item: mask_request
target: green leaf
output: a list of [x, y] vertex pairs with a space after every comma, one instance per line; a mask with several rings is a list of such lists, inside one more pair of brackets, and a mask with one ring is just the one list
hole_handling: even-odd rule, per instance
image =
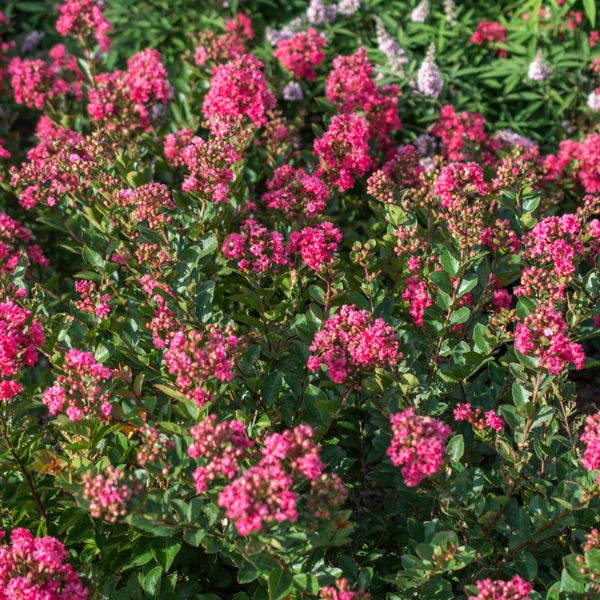
[[491, 343], [487, 340], [491, 337], [489, 330], [486, 326], [481, 323], [477, 323], [473, 330], [473, 339], [475, 343], [475, 348], [482, 354], [488, 354], [492, 348]]
[[306, 574], [301, 573], [294, 575], [294, 582], [297, 588], [298, 588], [303, 592], [308, 593], [314, 595], [318, 595], [320, 587], [318, 580], [314, 575]]
[[262, 388], [262, 396], [265, 403], [268, 406], [272, 405], [277, 399], [277, 396], [282, 386], [283, 380], [281, 372], [275, 371], [267, 376], [264, 381]]
[[195, 310], [197, 318], [203, 322], [207, 322], [212, 314], [212, 304], [214, 296], [215, 284], [214, 280], [208, 280], [197, 286], [195, 299], [196, 303], [196, 310]]
[[447, 250], [444, 250], [441, 255], [440, 258], [441, 263], [444, 270], [446, 272], [452, 277], [456, 278], [458, 275], [460, 267], [460, 261]]
[[154, 384], [154, 387], [166, 395], [175, 399], [182, 401], [187, 401], [187, 397], [177, 390], [168, 386], [161, 384]]
[[464, 439], [462, 434], [458, 434], [453, 436], [448, 443], [446, 451], [450, 457], [452, 461], [459, 461], [462, 456], [463, 456], [465, 448], [464, 443]]
[[320, 287], [316, 285], [310, 285], [308, 289], [310, 295], [312, 299], [316, 301], [318, 304], [323, 305], [325, 304], [325, 298], [326, 298], [324, 290]]
[[439, 288], [447, 294], [452, 294], [454, 290], [452, 283], [447, 273], [443, 271], [435, 271], [430, 274], [430, 280], [434, 282]]
[[84, 246], [82, 252], [83, 257], [86, 262], [101, 269], [103, 269], [105, 265], [105, 261], [101, 254], [87, 246]]
[[145, 592], [149, 594], [154, 595], [161, 578], [162, 572], [161, 567], [157, 566], [152, 569], [145, 575], [139, 573], [139, 581], [142, 588]]
[[581, 566], [577, 561], [577, 555], [571, 554], [564, 558], [564, 564], [566, 571], [573, 580], [580, 583], [585, 583], [586, 579], [586, 576], [580, 572]]
[[175, 539], [163, 538], [155, 541], [152, 550], [152, 554], [159, 565], [163, 568], [165, 572], [168, 572], [181, 547], [181, 543]]
[[514, 403], [517, 407], [529, 403], [532, 394], [521, 382], [515, 381], [512, 387], [512, 394]]
[[418, 543], [415, 549], [416, 554], [423, 560], [431, 562], [433, 559], [434, 552], [434, 548], [431, 544], [423, 543]]
[[590, 572], [600, 574], [600, 549], [594, 548], [586, 552], [586, 561], [589, 568]]
[[271, 600], [284, 600], [291, 592], [293, 588], [293, 580], [291, 575], [288, 570], [278, 567], [269, 574], [268, 582], [269, 598]]
[[470, 310], [467, 306], [463, 306], [456, 310], [452, 313], [450, 317], [450, 322], [452, 325], [461, 324], [467, 321], [470, 315]]
[[596, 21], [596, 0], [583, 0], [583, 4], [586, 15], [592, 27], [595, 27]]
[[522, 203], [523, 211], [527, 213], [533, 213], [537, 208], [541, 199], [541, 195], [535, 196], [528, 196], [523, 198]]
[[478, 277], [474, 276], [464, 278], [461, 282], [457, 294], [457, 298], [460, 298], [466, 294], [472, 291], [476, 286], [478, 282]]
[[184, 541], [188, 544], [194, 547], [199, 547], [206, 534], [206, 531], [199, 529], [188, 529], [190, 528], [184, 530]]

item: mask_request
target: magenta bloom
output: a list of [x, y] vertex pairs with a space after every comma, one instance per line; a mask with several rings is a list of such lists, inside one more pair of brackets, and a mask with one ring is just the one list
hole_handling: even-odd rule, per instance
[[111, 73], [101, 73], [95, 79], [95, 87], [89, 90], [88, 112], [91, 118], [109, 127], [111, 131], [119, 132], [130, 129], [147, 129], [155, 120], [160, 108], [166, 106], [172, 95], [172, 89], [167, 78], [167, 72], [161, 61], [161, 54], [156, 50], [148, 48], [128, 58], [126, 71], [118, 70]]
[[90, 514], [96, 518], [101, 518], [114, 524], [118, 518], [127, 514], [127, 505], [134, 491], [130, 485], [125, 482], [125, 473], [121, 470], [108, 467], [105, 472], [92, 478], [87, 472], [83, 477], [83, 497], [90, 503]]
[[368, 126], [364, 118], [355, 113], [333, 117], [330, 126], [323, 136], [314, 142], [314, 153], [320, 158], [322, 171], [333, 185], [337, 185], [340, 191], [345, 191], [353, 187], [356, 178], [362, 177], [369, 169], [372, 163], [369, 153], [369, 133]]
[[78, 421], [86, 417], [94, 416], [103, 419], [109, 419], [112, 411], [110, 400], [110, 394], [104, 390], [104, 385], [111, 377], [112, 371], [96, 361], [91, 353], [72, 348], [66, 354], [62, 374], [58, 376], [53, 386], [45, 390], [42, 400], [53, 416], [64, 410], [69, 419], [73, 421]]
[[307, 227], [297, 232], [291, 234], [288, 249], [289, 254], [299, 253], [304, 264], [314, 271], [318, 271], [322, 266], [331, 263], [333, 259], [333, 255], [342, 239], [340, 231], [329, 222], [324, 222], [314, 227]]
[[392, 326], [386, 325], [382, 318], [373, 319], [366, 311], [357, 309], [354, 305], [343, 305], [339, 312], [328, 319], [321, 331], [317, 332], [310, 347], [311, 354], [307, 365], [310, 371], [317, 371], [323, 363], [328, 369], [330, 378], [336, 383], [344, 383], [348, 377], [378, 368], [394, 367], [402, 357], [397, 336]]
[[237, 260], [238, 267], [243, 271], [261, 273], [289, 264], [289, 260], [286, 255], [282, 236], [279, 232], [269, 230], [254, 219], [247, 219], [242, 224], [240, 233], [231, 233], [222, 244], [221, 250], [226, 259]]
[[467, 600], [529, 600], [531, 592], [533, 591], [533, 586], [518, 575], [516, 575], [509, 581], [485, 579], [477, 582], [478, 596], [469, 596]]
[[415, 415], [412, 407], [391, 416], [392, 432], [392, 440], [387, 452], [394, 466], [402, 467], [402, 473], [406, 486], [415, 487], [425, 478], [439, 471], [442, 465], [445, 451], [444, 446], [446, 440], [452, 430], [444, 423], [431, 417]]
[[532, 355], [538, 358], [540, 367], [553, 375], [558, 375], [572, 363], [578, 371], [583, 368], [585, 357], [581, 344], [571, 342], [566, 335], [567, 325], [561, 313], [549, 306], [540, 305], [535, 312], [525, 317], [524, 321], [517, 325], [515, 335], [515, 349], [525, 355]]
[[111, 31], [112, 27], [102, 13], [102, 3], [97, 0], [66, 0], [58, 7], [59, 15], [56, 24], [56, 30], [63, 36], [83, 37], [85, 39], [95, 39], [102, 51], [107, 53], [110, 48], [111, 42], [107, 35]]
[[474, 195], [485, 195], [488, 191], [488, 187], [484, 179], [483, 170], [479, 164], [472, 162], [464, 163], [454, 162], [442, 168], [442, 169], [436, 181], [434, 189], [435, 193], [441, 197], [443, 208], [447, 209], [452, 205], [457, 197], [462, 198]]
[[196, 426], [191, 429], [191, 434], [194, 441], [188, 448], [188, 455], [195, 459], [204, 459], [206, 464], [197, 468], [194, 473], [193, 477], [197, 493], [200, 494], [207, 490], [208, 484], [220, 475], [232, 480], [240, 467], [239, 462], [248, 455], [248, 449], [253, 446], [253, 442], [247, 437], [244, 424], [240, 421], [230, 420], [219, 422], [216, 414], [210, 414]]
[[402, 299], [410, 303], [409, 312], [414, 323], [418, 326], [423, 327], [424, 325], [423, 319], [426, 308], [432, 305], [433, 301], [430, 296], [425, 281], [417, 279], [413, 277], [409, 277], [406, 281], [406, 288], [402, 295]]
[[21, 391], [22, 385], [16, 379], [25, 368], [35, 365], [38, 359], [38, 348], [45, 342], [41, 324], [37, 321], [31, 319], [32, 313], [28, 310], [21, 307], [12, 300], [6, 300], [0, 303], [0, 401], [10, 401]]
[[240, 160], [240, 156], [231, 145], [219, 138], [210, 138], [206, 141], [199, 137], [193, 137], [181, 151], [178, 159], [187, 167], [188, 173], [182, 185], [183, 191], [196, 193], [204, 199], [216, 204], [229, 202], [230, 185], [234, 177], [232, 166]]
[[[600, 410], [593, 415], [586, 416], [584, 432], [581, 437], [581, 442], [586, 445], [582, 462], [584, 467], [590, 471], [594, 471], [600, 469]], [[600, 474], [597, 479], [600, 483]]]
[[305, 214], [307, 218], [313, 218], [325, 210], [330, 194], [327, 184], [315, 175], [310, 175], [302, 168], [295, 169], [287, 164], [276, 169], [272, 178], [266, 182], [268, 190], [261, 198], [268, 208], [274, 210], [280, 210], [287, 216], [300, 216]]
[[[87, 600], [89, 592], [83, 585], [79, 576], [66, 561], [69, 555], [63, 544], [57, 539], [51, 536], [35, 537], [26, 529], [14, 528], [11, 534], [11, 541], [7, 544], [0, 544], [0, 600], [30, 599], [35, 600]], [[4, 532], [0, 529], [0, 542], [4, 536]]]
[[315, 69], [324, 61], [325, 57], [323, 49], [326, 44], [326, 40], [313, 28], [309, 28], [306, 32], [302, 32], [280, 41], [272, 55], [279, 60], [283, 67], [290, 71], [294, 77], [311, 81], [315, 78], [316, 74]]
[[239, 339], [230, 327], [222, 329], [213, 324], [207, 324], [203, 330], [179, 331], [172, 336], [168, 349], [164, 352], [164, 361], [169, 373], [176, 376], [175, 384], [180, 392], [200, 405], [204, 404], [208, 400], [212, 400], [212, 395], [206, 387], [206, 383], [211, 382], [215, 383], [231, 381], [234, 376], [234, 368], [241, 344]]
[[370, 136], [386, 147], [391, 143], [390, 135], [401, 127], [397, 106], [401, 91], [396, 85], [392, 84], [377, 86], [373, 72], [373, 68], [367, 57], [365, 49], [361, 47], [355, 54], [347, 56], [338, 56], [333, 61], [333, 67], [326, 81], [326, 94], [328, 101], [335, 105], [339, 112], [349, 114], [360, 110], [364, 112], [368, 123]]
[[225, 64], [213, 68], [210, 87], [204, 99], [202, 110], [213, 134], [222, 137], [228, 134], [232, 128], [238, 125], [251, 123], [256, 129], [268, 125], [267, 112], [275, 106], [275, 97], [269, 90], [262, 70], [264, 65], [252, 55], [245, 54]]
[[498, 54], [503, 57], [507, 56], [506, 50], [497, 47], [497, 42], [503, 43], [506, 42], [506, 36], [507, 32], [506, 28], [497, 22], [483, 21], [479, 22], [475, 31], [470, 38], [471, 43], [482, 46], [486, 43], [492, 47], [497, 49]]

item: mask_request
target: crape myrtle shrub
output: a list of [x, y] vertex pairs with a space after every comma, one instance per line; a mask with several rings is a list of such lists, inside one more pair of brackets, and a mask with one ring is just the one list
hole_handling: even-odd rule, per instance
[[517, 3], [502, 10], [447, 1], [413, 4], [348, 1], [279, 6], [260, 2], [192, 10], [183, 2], [133, 4], [131, 13], [149, 21], [127, 22], [125, 3], [69, 0], [60, 3], [10, 2], [0, 17], [1, 155], [0, 270], [0, 599], [157, 598], [396, 598], [592, 599], [600, 594], [600, 411], [577, 398], [575, 377], [594, 379], [600, 311], [600, 227], [599, 40], [594, 2]]

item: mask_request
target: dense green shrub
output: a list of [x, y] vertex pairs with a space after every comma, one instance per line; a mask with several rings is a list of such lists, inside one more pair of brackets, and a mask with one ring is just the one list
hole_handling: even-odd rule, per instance
[[23, 598], [270, 598], [478, 598], [585, 599], [599, 595], [600, 419], [597, 402], [577, 392], [597, 383], [600, 231], [599, 39], [594, 2], [394, 3], [372, 0], [328, 4], [258, 0], [221, 5], [184, 0], [140, 2], [73, 0], [52, 2], [7, 0], [1, 20], [0, 75], [0, 478], [0, 600]]

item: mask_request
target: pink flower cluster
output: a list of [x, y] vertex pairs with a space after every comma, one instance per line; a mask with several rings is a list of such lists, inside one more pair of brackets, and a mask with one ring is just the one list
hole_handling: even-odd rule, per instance
[[179, 391], [201, 406], [207, 401], [213, 399], [211, 392], [207, 389], [206, 384], [211, 381], [225, 382], [233, 379], [236, 360], [242, 348], [242, 340], [234, 334], [234, 330], [230, 327], [222, 329], [213, 324], [209, 324], [202, 330], [178, 331], [171, 339], [168, 349], [164, 352], [164, 361], [169, 373], [177, 376], [175, 382]]
[[[148, 299], [157, 305], [154, 309], [154, 316], [146, 326], [152, 333], [152, 340], [155, 347], [162, 350], [166, 347], [175, 333], [181, 329], [181, 325], [175, 317], [174, 313], [167, 305], [167, 299], [165, 296], [173, 296], [172, 292], [168, 286], [147, 274], [140, 277], [140, 283], [142, 290], [146, 295]], [[162, 294], [158, 292], [160, 290]]]
[[267, 181], [267, 191], [260, 197], [269, 209], [282, 211], [286, 216], [295, 217], [304, 216], [310, 220], [325, 210], [330, 194], [328, 186], [317, 175], [309, 175], [303, 168], [295, 169], [287, 164], [276, 169], [272, 179]]
[[322, 137], [314, 141], [314, 152], [320, 159], [320, 171], [325, 174], [331, 184], [337, 186], [340, 191], [346, 191], [353, 187], [356, 178], [362, 177], [369, 169], [372, 163], [369, 153], [369, 131], [367, 123], [363, 117], [356, 113], [333, 116], [329, 127]]
[[307, 425], [300, 425], [291, 430], [286, 430], [281, 433], [274, 433], [266, 437], [261, 451], [262, 457], [260, 465], [268, 465], [285, 464], [292, 473], [299, 473], [309, 480], [317, 480], [323, 473], [325, 467], [320, 458], [320, 447], [313, 441], [314, 433], [311, 427]]
[[402, 295], [402, 300], [410, 303], [409, 312], [414, 324], [423, 328], [424, 324], [423, 318], [426, 308], [434, 303], [429, 293], [426, 282], [410, 276], [406, 281], [406, 288]]
[[552, 216], [539, 221], [523, 240], [525, 248], [521, 257], [532, 264], [524, 269], [521, 278], [521, 285], [515, 291], [516, 295], [539, 296], [547, 294], [550, 300], [559, 300], [563, 298], [565, 290], [576, 271], [576, 264], [588, 251], [582, 240], [584, 236], [590, 237], [590, 249], [600, 244], [600, 230], [597, 219], [585, 225], [581, 214], [566, 214], [559, 217]]
[[240, 233], [231, 233], [222, 244], [221, 250], [226, 258], [232, 260], [237, 260], [238, 267], [243, 271], [251, 271], [259, 273], [263, 273], [272, 268], [288, 264], [282, 235], [275, 231], [271, 231], [254, 219], [247, 219], [242, 224]]
[[345, 577], [336, 581], [334, 586], [327, 586], [321, 589], [319, 593], [319, 598], [322, 600], [370, 600], [371, 595], [362, 589], [357, 591], [351, 591], [349, 583]]
[[398, 98], [401, 94], [400, 88], [393, 84], [377, 87], [373, 74], [373, 68], [367, 57], [365, 49], [361, 47], [355, 54], [348, 56], [338, 56], [333, 61], [333, 68], [326, 81], [326, 97], [342, 113], [353, 113], [360, 110], [365, 113], [370, 135], [386, 148], [391, 144], [390, 134], [402, 127], [397, 108]]
[[333, 255], [342, 239], [340, 231], [331, 222], [324, 222], [314, 227], [307, 227], [291, 234], [288, 249], [288, 253], [298, 253], [301, 257], [303, 263], [316, 272], [324, 265], [331, 263], [333, 259]]
[[11, 77], [11, 82], [16, 102], [41, 111], [54, 97], [60, 97], [70, 94], [80, 101], [82, 94], [81, 81], [83, 77], [77, 65], [76, 58], [65, 50], [64, 46], [58, 44], [48, 53], [51, 61], [48, 65], [43, 59], [23, 59], [19, 57], [13, 58], [8, 66], [8, 72]]
[[[594, 471], [600, 469], [600, 410], [593, 415], [586, 416], [584, 432], [581, 436], [581, 442], [586, 446], [582, 462], [583, 466], [590, 471]], [[600, 484], [600, 475], [598, 475], [598, 481]]]
[[[293, 489], [295, 476], [311, 482], [311, 491], [317, 492], [323, 483], [327, 489], [334, 488], [338, 491], [337, 497], [329, 497], [332, 506], [339, 506], [346, 496], [342, 483], [336, 475], [324, 473], [324, 466], [320, 458], [320, 448], [313, 440], [314, 434], [312, 428], [306, 425], [300, 425], [294, 429], [272, 434], [265, 439], [258, 464], [246, 470], [240, 475], [219, 494], [218, 504], [226, 510], [226, 517], [234, 521], [239, 534], [244, 536], [260, 531], [264, 524], [272, 522], [294, 521], [298, 519], [297, 501], [299, 496]], [[320, 506], [321, 516], [329, 514]]]
[[157, 301], [158, 307], [155, 308], [154, 315], [147, 327], [152, 333], [152, 340], [155, 347], [162, 350], [168, 345], [172, 337], [179, 330], [180, 325], [176, 318], [174, 313], [166, 304], [165, 300], [162, 296], [156, 295], [153, 300]]
[[11, 299], [0, 302], [0, 401], [10, 401], [22, 390], [22, 386], [15, 378], [22, 373], [25, 367], [31, 367], [36, 364], [38, 357], [38, 348], [45, 342], [41, 324], [37, 321], [31, 319], [32, 315], [30, 311], [19, 306]]
[[112, 27], [103, 15], [101, 0], [66, 0], [58, 7], [59, 15], [56, 24], [56, 29], [61, 36], [66, 36], [70, 35], [77, 38], [82, 38], [87, 41], [94, 39], [104, 53], [109, 51], [111, 42], [107, 35], [111, 31]]
[[[488, 187], [484, 179], [484, 175], [482, 167], [478, 164], [474, 162], [453, 162], [443, 167], [435, 183], [434, 192], [442, 199], [442, 207], [445, 209], [451, 208], [456, 202], [457, 198], [463, 200], [473, 195], [485, 195], [488, 191]], [[461, 201], [458, 205], [462, 205]]]
[[499, 312], [504, 309], [510, 309], [512, 301], [512, 296], [508, 290], [504, 289], [495, 289], [492, 294], [492, 303], [495, 311]]
[[169, 254], [169, 252], [165, 246], [158, 243], [140, 242], [135, 251], [135, 258], [139, 265], [147, 268], [157, 273], [161, 273], [164, 268], [174, 262], [175, 258]]
[[540, 367], [553, 375], [559, 375], [571, 362], [577, 370], [583, 368], [585, 357], [581, 344], [571, 342], [566, 335], [567, 325], [561, 313], [549, 306], [541, 305], [532, 313], [525, 317], [524, 321], [517, 325], [515, 335], [515, 349], [524, 355], [530, 354], [538, 358]]
[[280, 41], [272, 55], [278, 59], [284, 68], [290, 71], [295, 78], [304, 78], [308, 81], [312, 81], [316, 77], [315, 67], [317, 67], [325, 60], [325, 53], [322, 51], [326, 44], [326, 40], [314, 28], [310, 28], [305, 32], [301, 32]]
[[585, 553], [589, 552], [591, 550], [596, 548], [600, 548], [600, 531], [595, 528], [590, 531], [590, 533], [586, 535], [585, 543], [582, 548]]
[[12, 218], [4, 212], [0, 212], [0, 272], [10, 272], [14, 270], [18, 264], [21, 257], [24, 253], [32, 263], [36, 263], [42, 266], [47, 266], [49, 262], [42, 252], [40, 246], [36, 244], [30, 245], [31, 235], [28, 229]]
[[182, 149], [180, 155], [181, 160], [187, 168], [189, 173], [182, 184], [182, 189], [186, 192], [194, 192], [200, 195], [204, 199], [218, 204], [222, 202], [229, 202], [229, 187], [234, 177], [231, 166], [240, 160], [240, 155], [230, 144], [219, 138], [211, 137], [207, 140], [197, 137], [193, 137], [187, 146]]
[[473, 409], [470, 403], [458, 403], [453, 412], [455, 421], [468, 421], [475, 429], [483, 431], [486, 427], [498, 433], [504, 428], [504, 421], [495, 411], [491, 410], [485, 412], [483, 416], [480, 408]]
[[109, 393], [103, 389], [105, 382], [112, 376], [112, 371], [96, 361], [91, 353], [73, 349], [66, 353], [63, 374], [59, 375], [53, 386], [45, 390], [42, 400], [47, 407], [51, 415], [55, 415], [62, 411], [66, 405], [66, 414], [71, 421], [78, 421], [86, 417], [99, 417], [103, 419], [108, 419], [112, 411]]
[[100, 294], [98, 290], [95, 282], [88, 280], [79, 280], [75, 282], [75, 290], [80, 296], [80, 300], [75, 302], [76, 307], [80, 310], [94, 314], [104, 320], [110, 314], [111, 306], [111, 299], [110, 294]]
[[229, 235], [222, 244], [221, 250], [226, 258], [230, 260], [237, 260], [238, 266], [242, 271], [264, 273], [282, 266], [290, 266], [296, 254], [304, 264], [316, 272], [323, 266], [330, 263], [342, 237], [340, 231], [329, 222], [324, 222], [312, 227], [307, 227], [291, 233], [289, 242], [286, 246], [282, 235], [276, 231], [271, 231], [253, 219], [243, 221], [240, 233], [234, 233]]
[[123, 129], [147, 129], [156, 119], [161, 107], [166, 106], [172, 95], [172, 89], [168, 81], [166, 70], [161, 61], [161, 54], [156, 50], [148, 48], [128, 58], [126, 71], [118, 70], [111, 73], [101, 73], [95, 79], [95, 87], [89, 90], [88, 112], [91, 118], [107, 126], [110, 131], [118, 133]]
[[571, 174], [572, 178], [580, 184], [588, 194], [600, 193], [600, 134], [590, 134], [581, 142], [566, 140], [560, 142], [560, 149], [558, 155], [550, 155], [546, 157], [546, 170], [550, 179], [556, 179], [563, 176], [567, 172]]
[[485, 123], [484, 117], [478, 113], [463, 112], [457, 115], [452, 105], [444, 105], [440, 112], [440, 116], [432, 130], [432, 135], [441, 137], [443, 155], [450, 160], [455, 161], [466, 160], [468, 156], [476, 156], [479, 148], [486, 142]]
[[165, 157], [170, 165], [174, 168], [184, 165], [183, 155], [182, 154], [184, 149], [191, 143], [194, 136], [193, 130], [189, 129], [184, 130], [180, 130], [174, 133], [167, 134], [164, 139], [164, 143], [163, 148]]
[[194, 441], [188, 449], [188, 455], [195, 459], [207, 459], [207, 464], [196, 469], [193, 475], [195, 485], [198, 495], [208, 490], [208, 483], [222, 475], [231, 481], [240, 468], [239, 462], [248, 456], [248, 449], [253, 446], [253, 441], [247, 437], [244, 424], [240, 421], [232, 420], [219, 422], [216, 414], [209, 414], [196, 426], [192, 428], [191, 434]]
[[30, 209], [39, 203], [46, 204], [51, 207], [55, 205], [67, 195], [81, 190], [86, 186], [87, 172], [95, 162], [89, 152], [90, 148], [84, 137], [74, 131], [64, 129], [55, 125], [47, 117], [42, 116], [37, 124], [36, 135], [40, 142], [26, 153], [28, 160], [18, 168], [11, 168], [11, 187], [25, 186], [19, 195], [19, 202], [25, 209]]
[[119, 517], [127, 515], [127, 505], [132, 496], [139, 491], [139, 486], [132, 486], [125, 482], [125, 474], [122, 470], [109, 466], [104, 472], [93, 477], [88, 473], [83, 474], [83, 498], [89, 502], [90, 514], [95, 518], [102, 518], [108, 522], [115, 523]]
[[412, 198], [410, 192], [411, 188], [417, 188], [421, 186], [420, 177], [424, 170], [420, 163], [421, 156], [413, 145], [404, 145], [396, 150], [395, 155], [369, 177], [367, 192], [381, 202], [386, 203], [393, 203], [398, 195], [403, 194]]
[[6, 143], [4, 139], [0, 137], [0, 159], [6, 159], [11, 157], [11, 154], [4, 146]]
[[382, 318], [373, 319], [366, 311], [357, 309], [354, 305], [343, 305], [337, 313], [328, 319], [321, 331], [317, 332], [310, 347], [311, 354], [307, 364], [310, 371], [317, 371], [323, 363], [328, 369], [330, 378], [336, 383], [344, 383], [349, 377], [377, 368], [394, 367], [402, 357], [397, 336], [392, 326], [387, 325]]
[[161, 183], [155, 183], [151, 182], [132, 189], [122, 189], [117, 192], [116, 199], [121, 206], [132, 209], [133, 217], [136, 223], [147, 222], [149, 229], [159, 229], [169, 224], [172, 220], [172, 216], [167, 211], [174, 209], [176, 206], [167, 187]]
[[296, 521], [298, 517], [297, 510], [297, 494], [292, 491], [293, 479], [283, 468], [279, 463], [265, 466], [255, 466], [246, 470], [219, 494], [218, 505], [226, 510], [226, 517], [234, 522], [239, 535], [246, 536], [259, 531], [265, 522]]
[[441, 208], [435, 207], [435, 216], [441, 219], [446, 225], [450, 234], [456, 241], [461, 249], [472, 248], [480, 244], [487, 230], [486, 226], [486, 218], [489, 211], [489, 203], [485, 197], [488, 191], [488, 186], [484, 179], [483, 169], [479, 164], [472, 162], [463, 163], [453, 162], [442, 168], [435, 182], [434, 193], [441, 198]]
[[262, 70], [264, 65], [252, 55], [245, 54], [225, 64], [213, 67], [210, 88], [204, 98], [202, 109], [211, 131], [215, 136], [222, 137], [230, 133], [232, 129], [241, 125], [252, 124], [256, 129], [268, 125], [267, 112], [275, 106], [275, 97], [269, 90]]
[[483, 45], [487, 43], [498, 52], [499, 56], [503, 57], [507, 57], [507, 51], [497, 46], [497, 42], [505, 43], [507, 31], [504, 26], [497, 22], [483, 21], [479, 22], [475, 31], [470, 38], [471, 43], [478, 45]]
[[170, 467], [168, 453], [175, 448], [175, 442], [155, 428], [149, 425], [144, 425], [139, 431], [140, 440], [137, 449], [137, 461], [139, 465], [144, 466], [150, 463], [163, 464], [162, 474], [166, 476], [170, 472]]
[[221, 35], [217, 35], [213, 30], [200, 33], [199, 44], [196, 49], [194, 57], [194, 61], [197, 66], [202, 66], [209, 62], [218, 63], [226, 62], [236, 58], [246, 53], [246, 40], [250, 40], [254, 37], [251, 20], [244, 13], [238, 13], [235, 19], [228, 20], [226, 24], [226, 32]]
[[[69, 555], [63, 544], [52, 536], [34, 537], [27, 529], [17, 528], [12, 531], [9, 544], [0, 544], [0, 600], [87, 600], [89, 591], [83, 586], [80, 578], [70, 564], [66, 562]], [[4, 538], [4, 531], [0, 530], [0, 541]]]
[[469, 596], [467, 600], [530, 600], [530, 595], [533, 590], [533, 586], [518, 575], [516, 575], [509, 581], [485, 579], [476, 583], [478, 592], [478, 596]]
[[444, 444], [452, 429], [444, 423], [431, 417], [415, 415], [412, 407], [391, 416], [392, 434], [392, 440], [387, 452], [393, 465], [398, 467], [402, 466], [402, 473], [406, 485], [410, 487], [416, 486], [425, 478], [439, 471], [442, 465], [444, 456]]

